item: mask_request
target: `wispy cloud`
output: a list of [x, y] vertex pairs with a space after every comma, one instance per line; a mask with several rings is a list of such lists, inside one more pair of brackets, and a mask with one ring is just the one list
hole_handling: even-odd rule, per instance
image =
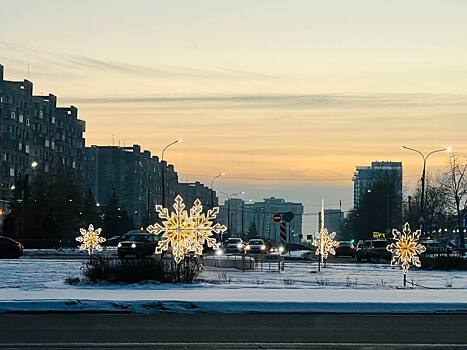
[[159, 95], [137, 96], [111, 96], [89, 97], [68, 97], [67, 100], [73, 100], [77, 103], [98, 104], [183, 104], [222, 105], [226, 107], [230, 105], [254, 107], [334, 107], [342, 106], [351, 107], [364, 107], [373, 106], [377, 107], [400, 106], [441, 105], [467, 105], [467, 95], [441, 94], [424, 94], [420, 93], [418, 94], [312, 94], [305, 95], [287, 94], [253, 95], [255, 94], [235, 95]]
[[135, 75], [151, 77], [180, 78], [217, 79], [276, 79], [277, 77], [271, 74], [253, 72], [232, 67], [212, 66], [208, 68], [202, 68], [161, 64], [152, 66], [148, 66], [124, 62], [108, 59], [101, 59], [94, 57], [56, 52], [49, 52], [19, 44], [14, 44], [0, 39], [0, 47], [4, 47], [3, 56], [0, 52], [0, 58], [7, 57], [11, 61], [24, 62], [29, 55], [33, 60], [64, 68], [70, 69], [70, 72], [76, 74], [77, 69], [87, 72], [104, 72]]

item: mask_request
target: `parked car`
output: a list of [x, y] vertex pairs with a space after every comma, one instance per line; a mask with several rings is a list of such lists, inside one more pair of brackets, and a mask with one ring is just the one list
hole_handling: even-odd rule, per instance
[[20, 243], [10, 238], [6, 237], [0, 236], [0, 258], [18, 258], [22, 256], [24, 248], [23, 244]]
[[419, 242], [426, 248], [425, 255], [445, 255], [449, 253], [451, 255], [452, 251], [448, 246], [441, 243], [431, 240], [429, 241], [425, 241]]
[[253, 254], [265, 254], [267, 251], [267, 247], [263, 239], [251, 239], [245, 247], [245, 252]]
[[242, 253], [244, 250], [244, 243], [242, 239], [240, 238], [230, 237], [225, 243], [225, 249], [227, 253]]
[[390, 261], [392, 257], [392, 254], [386, 250], [387, 245], [389, 244], [387, 240], [366, 240], [365, 242], [359, 243], [355, 251], [355, 258], [358, 263], [362, 260], [366, 260], [367, 262], [376, 261], [383, 259], [383, 260]]
[[354, 256], [355, 248], [352, 242], [350, 241], [339, 241], [339, 242], [335, 249], [335, 255], [336, 257], [343, 256], [349, 256], [353, 257]]
[[118, 256], [122, 258], [129, 255], [134, 256], [138, 258], [142, 258], [146, 256], [153, 255], [158, 241], [158, 237], [156, 235], [142, 231], [130, 231], [121, 237], [120, 241], [117, 245]]

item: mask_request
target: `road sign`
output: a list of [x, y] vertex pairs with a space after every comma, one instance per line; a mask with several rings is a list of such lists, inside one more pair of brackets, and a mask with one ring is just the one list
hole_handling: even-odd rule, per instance
[[277, 213], [273, 215], [273, 221], [277, 222], [281, 222], [282, 220], [282, 215], [281, 213]]
[[287, 212], [283, 214], [282, 213], [282, 217], [285, 222], [291, 222], [293, 220], [294, 216], [293, 212]]

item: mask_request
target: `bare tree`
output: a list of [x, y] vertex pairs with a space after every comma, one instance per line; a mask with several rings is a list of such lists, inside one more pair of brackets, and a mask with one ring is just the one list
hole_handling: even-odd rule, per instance
[[455, 215], [457, 220], [457, 226], [459, 234], [459, 248], [462, 254], [464, 254], [465, 248], [465, 241], [463, 229], [461, 229], [462, 225], [462, 216], [465, 210], [467, 202], [467, 180], [466, 176], [467, 168], [467, 163], [462, 159], [453, 153], [450, 158], [449, 168], [444, 175], [443, 184], [444, 189], [448, 196], [448, 205]]
[[[425, 214], [424, 215], [425, 222], [424, 226], [428, 232], [435, 230], [447, 225], [448, 218], [450, 214], [448, 203], [449, 199], [444, 187], [444, 176], [440, 174], [434, 176], [427, 176], [424, 200], [425, 201], [424, 210]], [[410, 223], [412, 227], [416, 227], [419, 221], [421, 214], [420, 210], [421, 192], [421, 185], [420, 183], [413, 193], [404, 202], [404, 220]]]

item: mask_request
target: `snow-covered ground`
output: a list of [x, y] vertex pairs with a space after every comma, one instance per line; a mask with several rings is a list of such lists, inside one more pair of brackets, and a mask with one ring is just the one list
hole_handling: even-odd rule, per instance
[[[80, 256], [84, 258], [88, 257], [87, 251], [81, 251], [77, 248], [60, 248], [56, 249], [24, 249], [24, 257], [32, 257], [53, 256]], [[112, 255], [117, 255], [117, 248], [112, 246], [108, 247], [103, 247], [103, 251], [97, 251], [93, 254], [98, 255], [103, 255], [107, 256]]]
[[140, 312], [148, 305], [149, 310], [186, 310], [246, 311], [303, 312], [307, 311], [356, 312], [423, 312], [436, 311], [440, 312], [467, 311], [467, 271], [431, 271], [415, 270], [409, 272], [408, 281], [417, 284], [414, 289], [400, 289], [402, 282], [401, 270], [387, 265], [369, 264], [330, 264], [319, 273], [316, 272], [316, 264], [286, 263], [284, 271], [277, 273], [275, 264], [263, 264], [264, 271], [241, 271], [229, 269], [206, 268], [199, 283], [174, 285], [153, 283], [128, 285], [88, 284], [71, 285], [64, 283], [67, 277], [81, 277], [82, 260], [70, 260], [20, 259], [16, 260], [0, 260], [0, 311], [23, 310], [66, 309], [119, 310], [123, 308]]

